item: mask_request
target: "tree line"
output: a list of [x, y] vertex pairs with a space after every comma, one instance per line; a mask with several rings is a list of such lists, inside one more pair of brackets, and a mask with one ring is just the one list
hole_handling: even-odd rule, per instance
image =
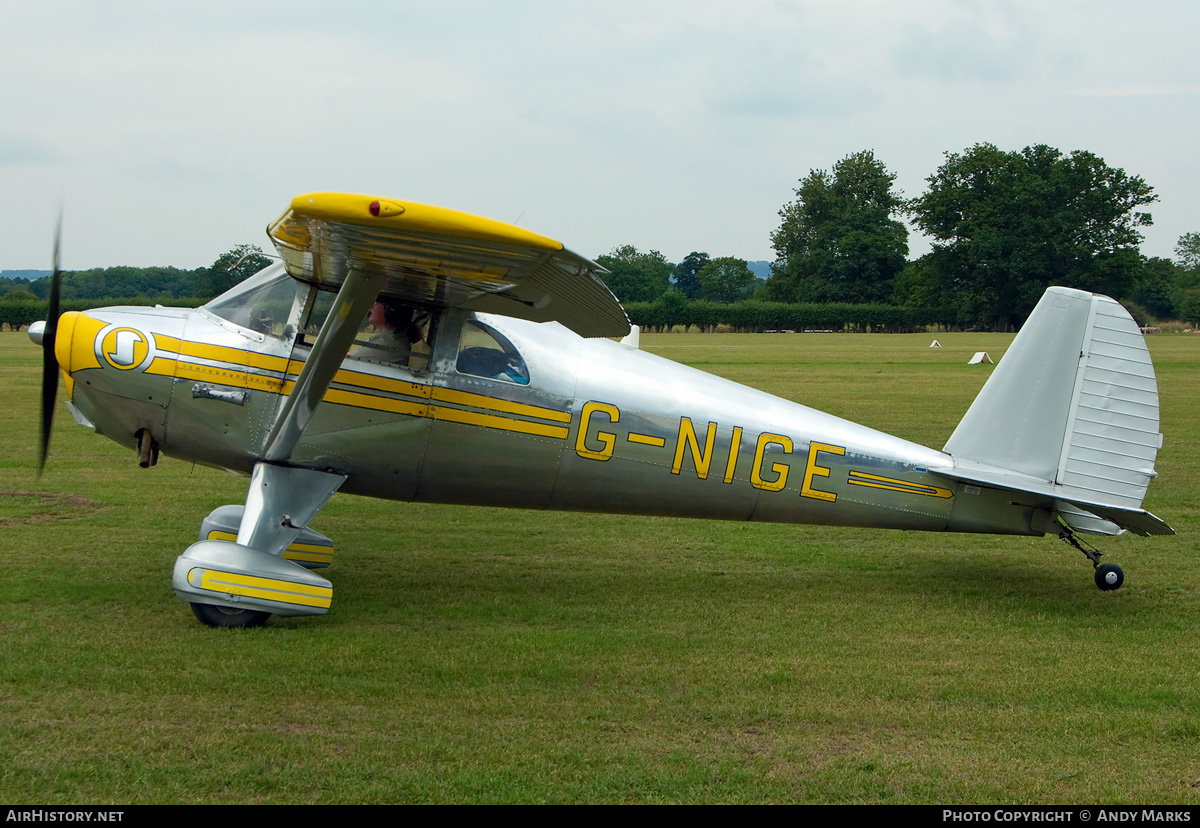
[[[609, 272], [601, 276], [637, 323], [650, 328], [727, 325], [738, 330], [804, 329], [905, 330], [928, 326], [1005, 330], [1017, 328], [1050, 284], [1104, 293], [1121, 301], [1143, 326], [1156, 319], [1180, 319], [1200, 325], [1200, 232], [1180, 237], [1175, 260], [1142, 256], [1139, 246], [1153, 216], [1143, 209], [1159, 198], [1142, 178], [1111, 167], [1089, 151], [1064, 152], [1042, 144], [1008, 152], [983, 142], [958, 153], [947, 153], [922, 194], [908, 200], [894, 188], [896, 177], [869, 149], [848, 155], [828, 170], [813, 170], [795, 187], [795, 199], [779, 209], [780, 225], [769, 235], [776, 257], [767, 280], [757, 278], [744, 259], [695, 251], [674, 264], [655, 249], [645, 253], [625, 244], [595, 258]], [[62, 298], [72, 301], [148, 298], [178, 304], [200, 304], [241, 281], [271, 261], [254, 245], [241, 245], [197, 270], [119, 267], [64, 273]], [[0, 278], [0, 318], [17, 303], [45, 301], [50, 279], [27, 281]], [[931, 252], [910, 261], [906, 217], [931, 239]]]
[[[1142, 228], [1152, 225], [1152, 214], [1141, 209], [1158, 200], [1150, 185], [1086, 151], [1063, 152], [1042, 144], [1010, 152], [982, 142], [960, 153], [948, 153], [922, 195], [907, 200], [894, 187], [896, 176], [869, 150], [843, 157], [831, 170], [812, 170], [796, 187], [794, 200], [780, 208], [780, 223], [770, 236], [777, 258], [764, 285], [755, 285], [742, 260], [694, 252], [673, 267], [656, 250], [644, 254], [626, 245], [597, 260], [612, 272], [604, 278], [621, 301], [656, 319], [694, 302], [737, 304], [752, 300], [758, 316], [777, 305], [874, 305], [907, 309], [890, 317], [895, 320], [930, 319], [948, 327], [1007, 330], [1018, 327], [1050, 284], [1104, 293], [1121, 301], [1144, 326], [1155, 319], [1181, 319], [1200, 325], [1200, 233], [1185, 234], [1176, 247], [1177, 261], [1141, 255]], [[931, 251], [915, 260], [908, 259], [908, 229], [902, 218], [908, 218], [932, 240]], [[860, 327], [862, 315], [842, 314], [849, 328]], [[698, 306], [691, 318], [706, 319], [715, 311]], [[769, 327], [796, 328], [809, 325], [782, 324]], [[885, 328], [911, 324], [892, 321]]]
[[[65, 300], [93, 300], [118, 298], [188, 300], [207, 301], [244, 280], [272, 262], [257, 245], [244, 244], [235, 247], [217, 258], [212, 265], [191, 270], [168, 267], [139, 267], [123, 266], [62, 272], [60, 297]], [[46, 301], [50, 288], [50, 276], [34, 279], [0, 277], [0, 298]]]
[[[269, 265], [271, 261], [257, 245], [239, 245], [220, 256], [210, 266], [189, 270], [170, 267], [140, 267], [123, 266], [62, 272], [60, 294], [62, 311], [84, 310], [103, 305], [145, 305], [164, 304], [193, 307], [204, 303]], [[51, 278], [47, 276], [34, 280], [0, 277], [0, 324], [16, 330], [45, 317]]]
[[953, 327], [953, 309], [946, 307], [910, 307], [877, 303], [784, 303], [752, 299], [729, 303], [684, 299], [679, 292], [669, 292], [653, 302], [635, 302], [624, 305], [631, 322], [648, 331], [668, 331], [675, 327], [695, 327], [706, 333], [720, 327], [735, 332], [810, 331], [862, 332], [911, 332]]

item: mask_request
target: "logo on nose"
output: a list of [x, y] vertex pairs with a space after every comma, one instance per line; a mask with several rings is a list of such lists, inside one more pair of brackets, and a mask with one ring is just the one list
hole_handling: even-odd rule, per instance
[[100, 352], [106, 362], [113, 367], [122, 370], [135, 368], [143, 364], [149, 352], [149, 346], [145, 336], [141, 332], [131, 328], [116, 328], [106, 333], [101, 342]]

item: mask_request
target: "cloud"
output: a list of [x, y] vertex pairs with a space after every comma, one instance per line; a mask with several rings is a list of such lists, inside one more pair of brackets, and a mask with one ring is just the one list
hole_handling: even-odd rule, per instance
[[1038, 27], [1028, 8], [1018, 17], [999, 6], [961, 6], [954, 9], [946, 19], [928, 19], [922, 24], [908, 24], [892, 50], [892, 56], [900, 73], [912, 76], [928, 76], [945, 81], [978, 81], [995, 84], [1014, 80], [1030, 73], [1032, 64], [1040, 59]]
[[1082, 96], [1089, 97], [1121, 98], [1130, 97], [1148, 97], [1193, 94], [1200, 90], [1200, 85], [1184, 85], [1169, 83], [1121, 83], [1108, 86], [1082, 89], [1075, 93]]
[[[593, 253], [625, 242], [679, 256], [694, 248], [751, 258], [767, 257], [766, 239], [795, 180], [859, 149], [872, 148], [914, 196], [947, 151], [987, 140], [1009, 149], [1035, 143], [1093, 150], [1163, 190], [1154, 230], [1176, 236], [1192, 227], [1200, 191], [1191, 147], [1200, 74], [1185, 22], [1196, 14], [1181, 0], [1139, 5], [1101, 0], [892, 0], [686, 0], [581, 2], [447, 0], [443, 3], [293, 0], [175, 4], [138, 0], [57, 0], [53, 3], [0, 3], [0, 99], [5, 100], [0, 156], [8, 201], [0, 220], [11, 232], [3, 267], [42, 262], [44, 227], [66, 186], [69, 212], [91, 217], [70, 236], [80, 266], [132, 262], [133, 257], [196, 265], [241, 241], [261, 239], [261, 226], [297, 193], [317, 189], [375, 192], [511, 219], [527, 210], [521, 223]], [[181, 201], [221, 206], [191, 213], [184, 233], [178, 215], [159, 206]]]
[[57, 164], [65, 160], [64, 154], [54, 145], [23, 135], [0, 132], [0, 164], [10, 165], [27, 164]]
[[741, 89], [726, 92], [712, 100], [712, 107], [718, 115], [772, 119], [804, 117], [831, 117], [849, 115], [869, 105], [874, 96], [869, 91], [803, 85], [794, 87], [767, 85], [758, 86], [748, 85]]

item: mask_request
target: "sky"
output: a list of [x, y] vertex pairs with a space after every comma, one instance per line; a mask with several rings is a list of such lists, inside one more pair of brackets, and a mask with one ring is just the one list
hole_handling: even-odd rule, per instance
[[[1145, 255], [1170, 257], [1179, 235], [1200, 229], [1200, 165], [1196, 153], [1200, 71], [1193, 44], [1200, 6], [1188, 0], [995, 0], [737, 0], [563, 0], [332, 2], [4, 0], [0, 16], [0, 269], [49, 268], [56, 216], [63, 211], [62, 262], [67, 270], [119, 265], [199, 267], [242, 242], [271, 247], [264, 229], [298, 194], [329, 189], [435, 204], [520, 224], [591, 258], [628, 243], [678, 261], [694, 250], [752, 260], [775, 258], [769, 238], [800, 179], [855, 152], [872, 149], [907, 197], [919, 196], [946, 155], [986, 141], [1008, 151], [1035, 144], [1089, 151], [1151, 185], [1159, 197], [1142, 248]], [[927, 253], [928, 241], [914, 231], [909, 255]]]

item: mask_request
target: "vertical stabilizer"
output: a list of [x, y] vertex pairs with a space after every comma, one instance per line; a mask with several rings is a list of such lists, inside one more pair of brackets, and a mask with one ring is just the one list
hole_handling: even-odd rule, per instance
[[1157, 384], [1148, 351], [1137, 324], [1118, 303], [1107, 297], [1061, 287], [1049, 288], [943, 449], [956, 459], [1018, 472], [1054, 485], [1063, 500], [1110, 505], [1122, 509], [1138, 509], [1154, 473], [1154, 461], [1160, 444]]

